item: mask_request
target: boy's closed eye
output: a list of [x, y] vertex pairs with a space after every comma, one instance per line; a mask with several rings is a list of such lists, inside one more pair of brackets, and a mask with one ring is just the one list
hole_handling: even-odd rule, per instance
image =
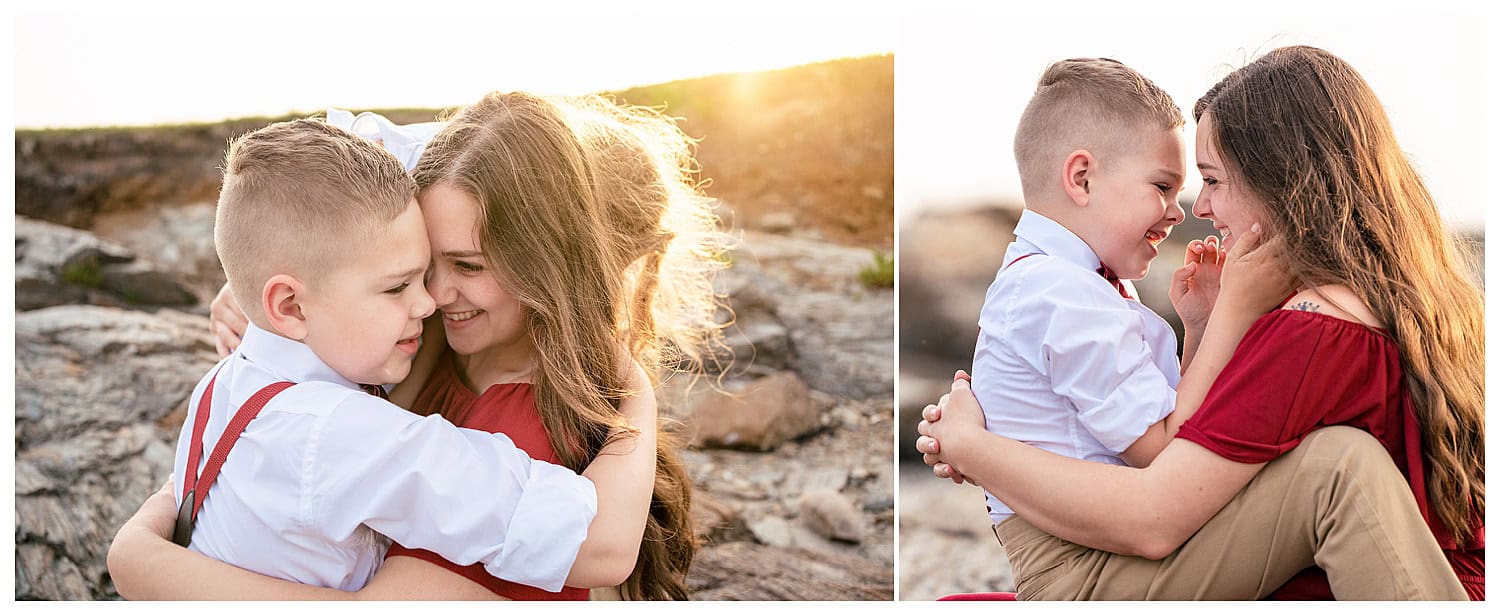
[[383, 293], [397, 295], [403, 292], [410, 286], [410, 282], [404, 282], [396, 286], [388, 289]]

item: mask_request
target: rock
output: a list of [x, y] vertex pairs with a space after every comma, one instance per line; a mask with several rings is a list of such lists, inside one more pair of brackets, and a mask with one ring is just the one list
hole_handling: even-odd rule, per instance
[[1004, 549], [993, 536], [981, 489], [971, 485], [958, 485], [933, 477], [925, 466], [918, 464], [903, 464], [900, 470], [901, 499], [900, 542], [901, 599], [906, 600], [932, 600], [945, 595], [963, 592], [1015, 591], [1011, 570]]
[[16, 315], [15, 464], [16, 599], [85, 600], [115, 598], [103, 560], [117, 528], [171, 473], [172, 449], [180, 429], [179, 416], [197, 381], [215, 362], [214, 346], [207, 333], [207, 318], [162, 310], [155, 314], [94, 306], [58, 306], [20, 313]]
[[700, 540], [710, 543], [720, 543], [748, 538], [749, 531], [744, 522], [736, 511], [717, 500], [707, 491], [699, 490], [694, 493], [690, 511], [696, 534]]
[[214, 227], [216, 204], [211, 202], [102, 214], [97, 217], [91, 229], [93, 233], [128, 247], [140, 257], [176, 274], [203, 301], [209, 301], [224, 284], [225, 279], [214, 245]]
[[801, 492], [831, 491], [836, 492], [843, 489], [847, 484], [850, 476], [849, 472], [842, 468], [813, 468], [803, 476], [801, 482]]
[[731, 325], [726, 328], [724, 333], [728, 349], [717, 355], [721, 366], [716, 372], [754, 376], [764, 376], [786, 368], [791, 349], [787, 329], [775, 315], [766, 310], [752, 310], [737, 312]]
[[136, 261], [131, 263], [107, 266], [102, 269], [100, 287], [121, 297], [131, 304], [166, 305], [180, 306], [198, 303], [198, 299], [181, 281], [177, 275], [159, 270], [152, 264], [142, 261]]
[[137, 256], [129, 248], [77, 229], [16, 216], [16, 309], [29, 310], [50, 306], [81, 303], [114, 306], [136, 304], [180, 306], [197, 303], [198, 299], [182, 282], [179, 276]]
[[774, 547], [792, 547], [794, 543], [793, 530], [789, 521], [779, 517], [766, 517], [751, 522], [748, 527], [756, 540], [762, 544]]
[[727, 297], [736, 309], [762, 301], [786, 330], [789, 351], [786, 366], [797, 373], [811, 388], [847, 399], [889, 394], [894, 390], [893, 354], [894, 292], [888, 288], [867, 289], [859, 282], [859, 272], [875, 265], [870, 251], [796, 238], [746, 231], [741, 246], [736, 250], [734, 266], [719, 276], [715, 288]]
[[788, 440], [817, 430], [820, 425], [819, 413], [812, 403], [807, 386], [794, 373], [780, 372], [732, 390], [705, 389], [688, 402], [688, 414], [693, 427], [693, 443], [700, 446], [748, 449], [765, 451], [773, 449]]
[[893, 575], [890, 563], [875, 561], [855, 555], [793, 548], [775, 548], [747, 542], [735, 542], [702, 550], [689, 569], [688, 581], [693, 598], [697, 600], [756, 600], [765, 601], [818, 599], [836, 601], [888, 601], [893, 599]]
[[833, 540], [854, 543], [859, 543], [866, 531], [863, 519], [851, 502], [836, 491], [828, 490], [814, 490], [803, 494], [798, 503], [799, 519], [803, 525], [825, 538]]

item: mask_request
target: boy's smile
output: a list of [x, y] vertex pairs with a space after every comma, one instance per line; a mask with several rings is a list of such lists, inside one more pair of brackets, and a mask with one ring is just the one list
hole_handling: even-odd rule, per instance
[[1100, 160], [1100, 172], [1091, 175], [1089, 189], [1089, 212], [1080, 228], [1076, 231], [1094, 250], [1100, 261], [1122, 279], [1139, 279], [1145, 276], [1153, 259], [1158, 255], [1158, 245], [1167, 239], [1173, 227], [1184, 220], [1185, 214], [1176, 198], [1184, 183], [1185, 149], [1181, 132], [1174, 129], [1144, 132], [1136, 145]]

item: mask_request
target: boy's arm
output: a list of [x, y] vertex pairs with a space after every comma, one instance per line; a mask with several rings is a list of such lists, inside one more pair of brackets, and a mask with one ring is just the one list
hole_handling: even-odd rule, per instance
[[1194, 415], [1221, 371], [1228, 363], [1240, 341], [1258, 316], [1226, 305], [1211, 316], [1195, 361], [1184, 375], [1177, 388], [1174, 410], [1166, 417], [1148, 427], [1145, 433], [1119, 455], [1132, 467], [1141, 468], [1149, 465], [1173, 439], [1181, 425]]
[[1134, 468], [1147, 467], [1172, 440], [1180, 427], [1195, 414], [1223, 369], [1229, 362], [1242, 338], [1256, 320], [1289, 294], [1294, 286], [1293, 281], [1280, 266], [1280, 244], [1266, 244], [1257, 224], [1238, 241], [1232, 254], [1224, 257], [1223, 296], [1210, 315], [1191, 367], [1187, 368], [1177, 389], [1175, 408], [1167, 417], [1153, 425], [1120, 456]]
[[417, 417], [374, 397], [351, 395], [310, 432], [302, 483], [299, 520], [307, 532], [328, 537], [344, 537], [364, 525], [407, 547], [427, 549], [461, 566], [479, 562], [495, 577], [552, 591], [561, 589], [598, 507], [593, 482], [563, 467], [531, 459], [505, 436], [455, 427], [439, 416]]
[[[110, 549], [108, 565], [121, 596], [136, 600], [244, 600], [251, 599], [312, 600], [369, 599], [381, 600], [494, 599], [494, 594], [460, 575], [418, 559], [397, 557], [387, 561], [365, 589], [352, 593], [289, 582], [232, 566], [173, 544], [168, 539], [176, 517], [170, 483], [144, 503], [141, 510], [122, 527]], [[638, 393], [622, 402], [621, 412], [640, 433], [611, 443], [585, 471], [585, 475], [597, 482], [602, 515], [596, 515], [566, 581], [571, 587], [617, 586], [633, 571], [642, 538], [655, 476], [656, 401], [648, 379], [637, 365], [630, 387]]]
[[632, 375], [629, 386], [635, 394], [622, 400], [620, 412], [637, 432], [633, 435], [623, 435], [607, 445], [582, 474], [593, 482], [598, 494], [599, 509], [588, 529], [588, 537], [581, 548], [568, 578], [568, 586], [590, 588], [622, 584], [634, 569], [642, 541], [655, 481], [657, 455], [657, 406], [649, 378], [640, 366], [632, 362]]
[[1122, 452], [1121, 457], [1133, 465], [1134, 447], [1144, 439], [1153, 444], [1152, 429], [1171, 413], [1176, 395], [1167, 376], [1157, 364], [1146, 339], [1142, 316], [1131, 308], [1114, 306], [1118, 298], [1104, 298], [1092, 303], [1087, 296], [1059, 303], [1054, 308], [1055, 317], [1042, 325], [1049, 329], [1042, 346], [1043, 370], [1054, 393], [1076, 411], [1078, 421], [1099, 443], [1113, 451]]

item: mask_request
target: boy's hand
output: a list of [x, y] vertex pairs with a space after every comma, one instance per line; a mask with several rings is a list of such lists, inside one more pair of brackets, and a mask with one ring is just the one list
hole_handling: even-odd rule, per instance
[[[941, 454], [941, 439], [943, 434], [951, 434], [957, 431], [976, 428], [984, 430], [984, 421], [982, 411], [970, 390], [970, 376], [961, 370], [956, 373], [951, 392], [941, 397], [937, 405], [928, 405], [923, 411], [923, 419], [918, 426], [919, 437], [916, 443], [917, 450], [923, 453], [923, 462], [931, 466], [936, 477], [950, 479], [955, 483], [972, 482], [943, 458]], [[946, 408], [952, 408], [947, 422], [941, 422]]]
[[212, 301], [210, 307], [210, 333], [214, 337], [217, 351], [220, 357], [226, 356], [239, 345], [249, 322], [232, 294], [230, 287], [227, 282]]
[[1251, 228], [1249, 232], [1242, 235], [1225, 259], [1222, 289], [1225, 300], [1223, 307], [1236, 311], [1243, 315], [1257, 317], [1273, 309], [1296, 290], [1297, 282], [1284, 267], [1284, 244], [1280, 238], [1266, 238], [1260, 226], [1257, 222]]
[[1169, 293], [1170, 301], [1187, 329], [1201, 331], [1205, 327], [1219, 293], [1221, 276], [1225, 255], [1219, 244], [1219, 239], [1213, 235], [1205, 239], [1191, 241], [1185, 251], [1184, 265], [1175, 271]]

